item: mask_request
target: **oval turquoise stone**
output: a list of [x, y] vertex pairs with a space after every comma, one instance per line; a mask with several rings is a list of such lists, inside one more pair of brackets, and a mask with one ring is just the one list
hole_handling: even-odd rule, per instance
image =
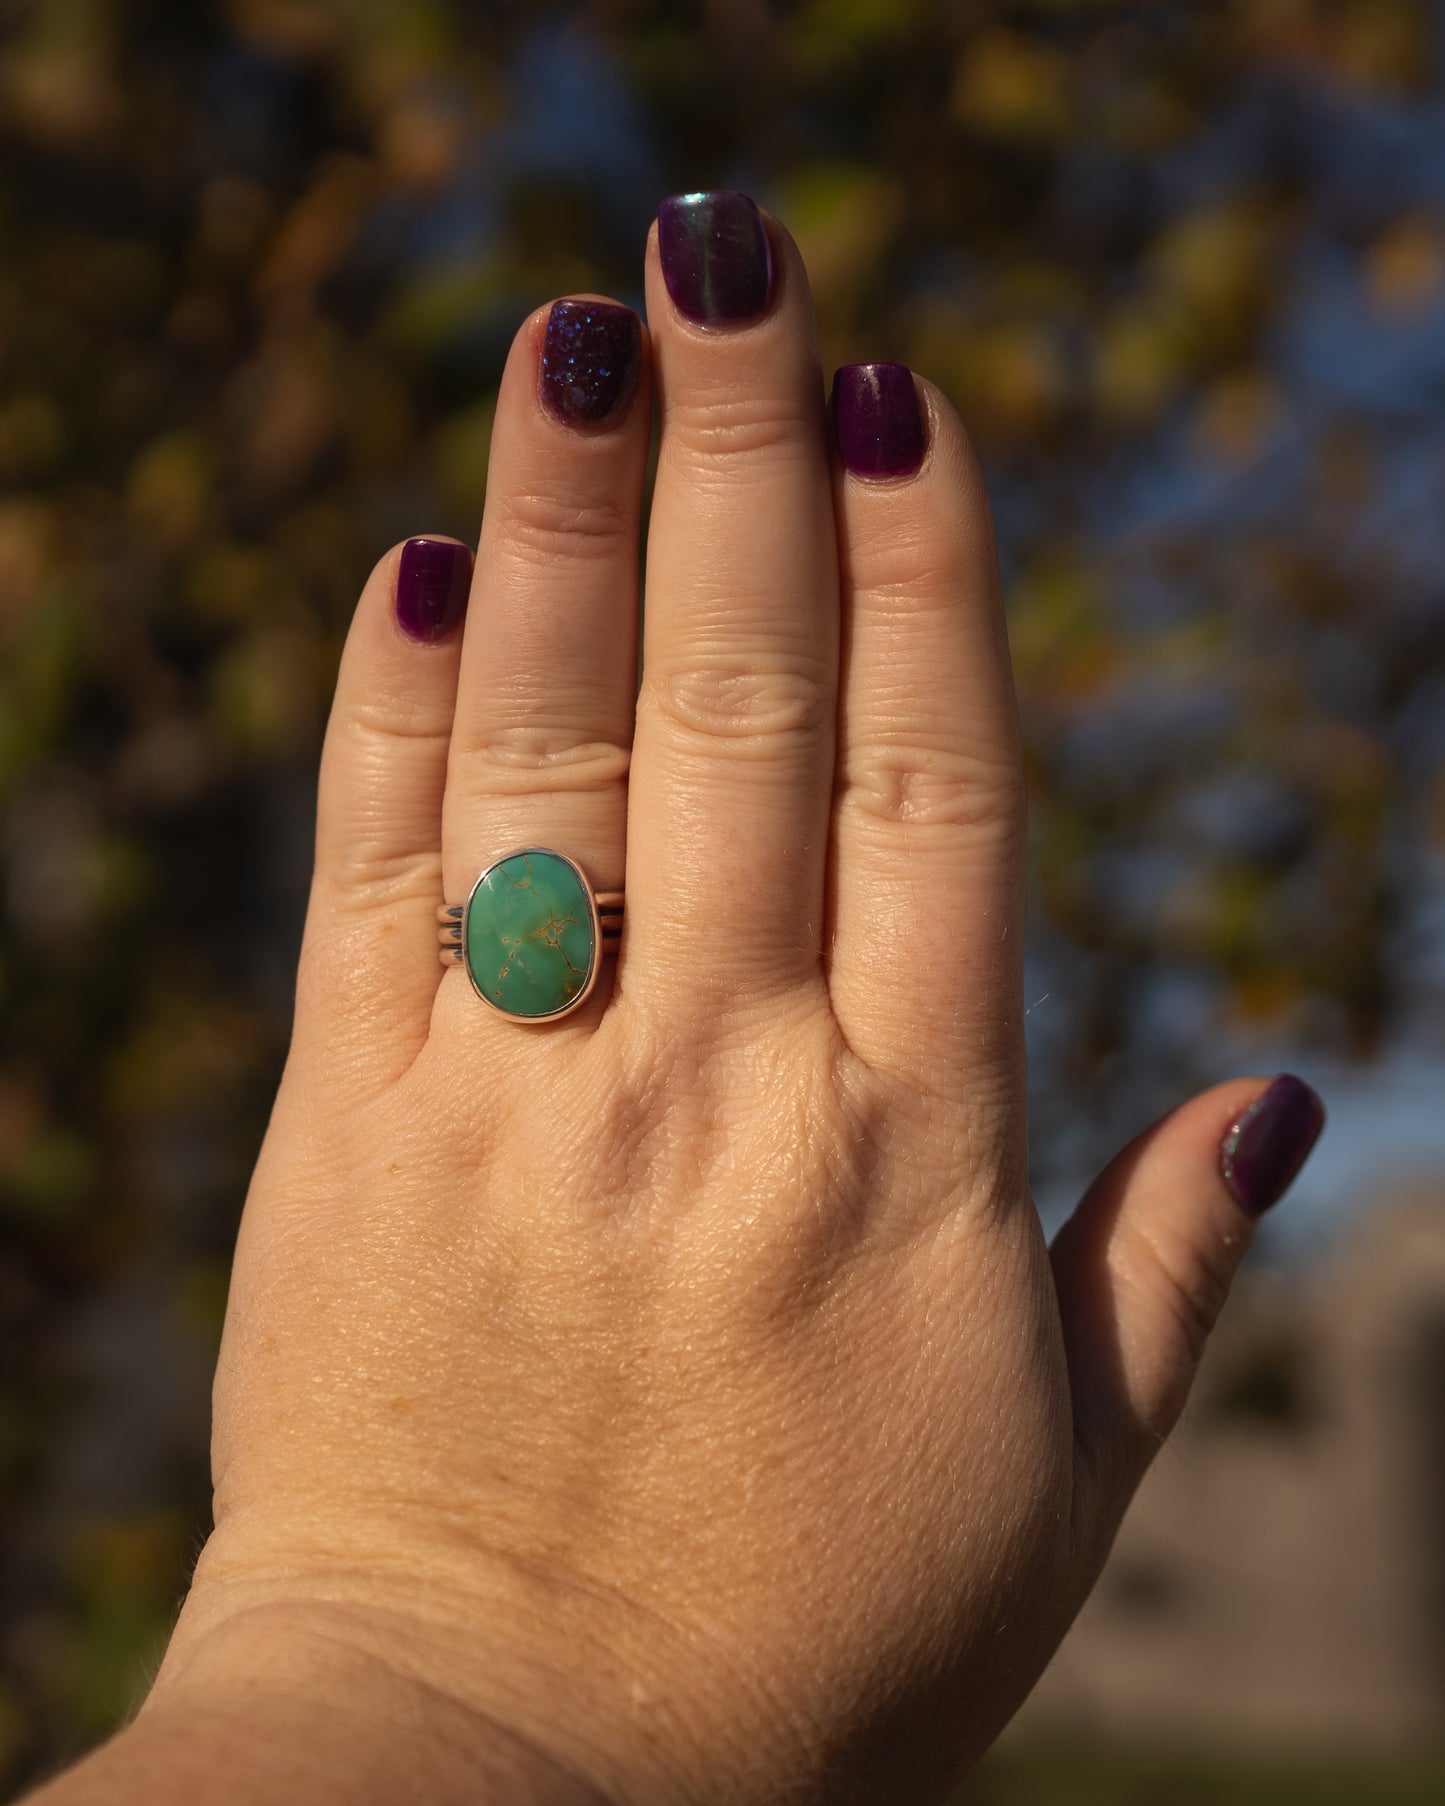
[[467, 909], [464, 936], [465, 963], [475, 988], [489, 1001], [508, 1014], [526, 1018], [548, 1017], [565, 1008], [587, 986], [596, 956], [592, 911], [582, 880], [569, 861], [545, 851], [531, 850], [505, 858], [487, 871], [472, 892]]

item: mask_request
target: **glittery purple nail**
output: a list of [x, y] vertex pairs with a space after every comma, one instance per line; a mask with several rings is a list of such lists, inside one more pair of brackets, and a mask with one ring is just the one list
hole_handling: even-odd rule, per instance
[[896, 477], [912, 474], [922, 463], [926, 445], [925, 426], [911, 370], [903, 364], [883, 362], [842, 366], [835, 374], [832, 402], [835, 434], [842, 462], [851, 474], [873, 478]]
[[736, 325], [755, 320], [765, 313], [772, 298], [773, 268], [770, 244], [762, 217], [751, 198], [731, 190], [670, 195], [658, 208], [659, 252], [664, 281], [674, 305], [687, 317], [704, 325]]
[[398, 623], [407, 636], [422, 643], [436, 643], [446, 638], [465, 613], [470, 586], [473, 562], [471, 550], [464, 544], [420, 537], [408, 540], [402, 548], [397, 576], [395, 610]]
[[1282, 1196], [1299, 1172], [1323, 1129], [1326, 1114], [1322, 1100], [1309, 1086], [1290, 1074], [1280, 1075], [1232, 1127], [1221, 1142], [1220, 1170], [1232, 1194], [1249, 1216], [1259, 1216]]
[[598, 422], [622, 410], [635, 389], [640, 363], [641, 329], [638, 315], [624, 306], [594, 301], [564, 300], [553, 303], [548, 317], [540, 364], [540, 394], [551, 415], [567, 424]]

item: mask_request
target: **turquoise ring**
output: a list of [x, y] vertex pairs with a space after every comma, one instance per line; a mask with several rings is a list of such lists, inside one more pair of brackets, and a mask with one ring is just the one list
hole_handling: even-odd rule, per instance
[[582, 868], [569, 857], [546, 848], [528, 847], [508, 853], [487, 866], [474, 883], [465, 903], [439, 907], [439, 957], [445, 966], [462, 965], [478, 997], [503, 1016], [524, 1023], [555, 1021], [580, 1007], [595, 985], [604, 951], [615, 949], [620, 937], [624, 904], [622, 891], [594, 892]]

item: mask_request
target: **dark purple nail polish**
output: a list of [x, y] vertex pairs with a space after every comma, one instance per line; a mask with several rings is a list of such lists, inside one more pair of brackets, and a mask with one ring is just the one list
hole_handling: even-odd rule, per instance
[[1225, 1136], [1221, 1144], [1220, 1165], [1226, 1184], [1247, 1214], [1257, 1217], [1275, 1203], [1291, 1185], [1323, 1129], [1326, 1113], [1321, 1098], [1299, 1079], [1286, 1073], [1277, 1077]]
[[408, 540], [402, 548], [397, 578], [395, 602], [397, 622], [410, 639], [432, 644], [444, 640], [465, 613], [472, 573], [472, 554], [467, 545], [419, 537]]
[[842, 366], [835, 374], [832, 402], [835, 434], [842, 462], [850, 473], [864, 477], [897, 477], [914, 473], [922, 463], [926, 444], [924, 420], [911, 370], [900, 363], [881, 362]]
[[595, 423], [621, 410], [635, 389], [640, 361], [641, 334], [639, 316], [624, 306], [592, 301], [562, 300], [554, 303], [548, 316], [540, 364], [540, 394], [549, 412], [564, 424]]
[[665, 282], [674, 305], [690, 319], [705, 324], [735, 324], [759, 318], [770, 305], [773, 283], [772, 255], [766, 228], [757, 207], [749, 197], [731, 190], [672, 195], [661, 202], [658, 211], [660, 261]]

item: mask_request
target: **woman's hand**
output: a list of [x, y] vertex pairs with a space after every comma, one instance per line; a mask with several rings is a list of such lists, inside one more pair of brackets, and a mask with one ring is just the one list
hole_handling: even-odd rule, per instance
[[[138, 1733], [205, 1702], [288, 1694], [306, 1723], [310, 1685], [360, 1782], [401, 1752], [441, 1799], [495, 1749], [524, 1776], [496, 1797], [666, 1802], [929, 1798], [988, 1743], [1031, 1687], [1093, 1581], [1135, 1483], [1175, 1416], [1256, 1214], [1288, 1182], [1320, 1127], [1317, 1101], [1295, 1081], [1238, 1080], [1194, 1100], [1118, 1158], [1049, 1256], [1027, 1188], [1021, 986], [1026, 797], [985, 489], [957, 416], [939, 391], [888, 365], [843, 374], [832, 453], [807, 278], [787, 233], [736, 196], [667, 203], [647, 251], [648, 334], [615, 307], [571, 301], [524, 323], [502, 380], [478, 561], [446, 541], [392, 552], [367, 583], [346, 649], [322, 765], [317, 855], [290, 1057], [243, 1221], [216, 1389], [216, 1526]], [[577, 1014], [530, 1029], [496, 1014], [437, 960], [435, 912], [503, 852], [555, 847], [628, 900], [621, 954]], [[653, 389], [662, 437], [648, 536], [643, 680], [637, 692], [638, 547]], [[1263, 1096], [1237, 1137], [1226, 1183], [1220, 1141]]]

